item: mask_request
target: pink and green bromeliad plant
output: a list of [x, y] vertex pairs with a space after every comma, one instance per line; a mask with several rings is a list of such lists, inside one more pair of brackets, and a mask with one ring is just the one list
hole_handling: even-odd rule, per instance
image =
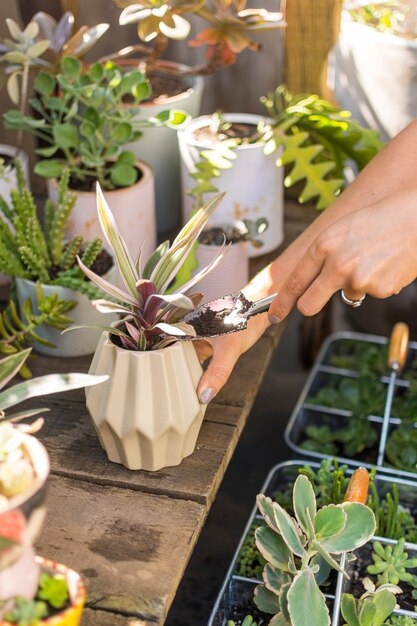
[[[136, 262], [134, 262], [99, 185], [97, 183], [97, 209], [102, 230], [114, 256], [125, 288], [121, 288], [97, 275], [78, 259], [79, 266], [88, 278], [112, 299], [94, 299], [93, 304], [101, 313], [120, 313], [123, 317], [121, 322], [112, 326], [101, 326], [103, 330], [108, 331], [124, 349], [136, 351], [147, 351], [160, 349], [174, 343], [181, 336], [195, 336], [195, 330], [189, 325], [182, 321], [185, 315], [198, 306], [203, 297], [203, 293], [193, 292], [194, 287], [212, 270], [218, 265], [228, 248], [224, 244], [209, 265], [191, 276], [191, 254], [201, 232], [221, 200], [224, 194], [220, 194], [212, 199], [196, 212], [182, 229], [172, 243], [165, 241], [152, 253], [149, 259], [144, 260], [139, 252]], [[81, 326], [71, 326], [69, 331]]]

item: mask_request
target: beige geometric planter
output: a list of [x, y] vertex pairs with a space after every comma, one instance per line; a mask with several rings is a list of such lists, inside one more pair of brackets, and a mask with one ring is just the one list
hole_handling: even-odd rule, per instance
[[194, 450], [206, 407], [200, 404], [196, 391], [202, 370], [192, 343], [178, 342], [164, 349], [146, 352], [129, 351], [118, 347], [109, 338], [108, 333], [103, 333], [90, 368], [90, 373], [108, 373], [110, 378], [96, 391], [93, 387], [86, 389], [87, 406], [102, 445], [111, 461], [122, 464], [129, 469], [154, 471], [164, 467], [177, 465]]
[[[135, 260], [142, 244], [144, 244], [142, 259], [146, 261], [156, 246], [156, 225], [154, 191], [154, 177], [152, 169], [145, 162], [139, 161], [135, 164], [142, 174], [138, 182], [129, 187], [106, 191], [106, 199], [110, 207], [134, 260]], [[96, 200], [96, 191], [81, 191], [71, 190], [78, 198], [67, 224], [66, 235], [70, 238], [76, 235], [81, 235], [85, 241], [89, 242], [95, 237], [104, 238], [98, 219]], [[48, 196], [56, 203], [58, 196], [58, 188], [57, 181], [53, 179], [48, 179]], [[106, 241], [103, 247], [107, 247]]]

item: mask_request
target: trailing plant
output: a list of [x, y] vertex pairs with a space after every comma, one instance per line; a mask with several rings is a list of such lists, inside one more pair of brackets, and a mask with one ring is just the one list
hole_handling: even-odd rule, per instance
[[[16, 167], [18, 184], [17, 189], [11, 192], [11, 207], [0, 195], [0, 271], [12, 277], [39, 281], [44, 284], [57, 285], [79, 291], [91, 298], [98, 297], [100, 293], [85, 277], [77, 265], [77, 255], [81, 254], [83, 243], [82, 237], [76, 236], [69, 242], [64, 241], [66, 225], [76, 201], [76, 196], [68, 191], [69, 170], [64, 170], [59, 183], [57, 205], [51, 200], [46, 200], [43, 228], [38, 218], [33, 194], [25, 186], [21, 164], [17, 160]], [[81, 256], [84, 264], [89, 268], [93, 265], [101, 249], [101, 239], [95, 238], [85, 248]], [[15, 317], [15, 324], [19, 324]]]
[[99, 220], [104, 234], [116, 261], [126, 289], [122, 290], [96, 274], [85, 266], [81, 259], [78, 260], [79, 265], [88, 278], [100, 289], [112, 297], [118, 299], [119, 304], [103, 299], [92, 301], [97, 309], [104, 313], [119, 312], [125, 317], [119, 326], [103, 327], [125, 349], [137, 351], [155, 350], [169, 345], [182, 336], [195, 336], [194, 328], [180, 320], [200, 302], [203, 294], [190, 292], [221, 260], [224, 254], [223, 247], [208, 266], [202, 269], [179, 290], [169, 293], [170, 286], [187, 259], [204, 226], [210, 218], [223, 196], [217, 196], [195, 213], [170, 245], [169, 241], [163, 242], [154, 252], [143, 266], [140, 252], [136, 264], [133, 261], [99, 185], [97, 185], [97, 205]]
[[359, 599], [355, 599], [353, 595], [344, 593], [342, 596], [341, 607], [341, 613], [346, 622], [345, 626], [381, 626], [392, 613], [396, 605], [396, 599], [395, 594], [401, 593], [402, 589], [394, 585], [387, 584], [376, 588], [369, 578], [366, 578], [362, 581], [366, 591]]
[[[11, 110], [4, 115], [5, 127], [31, 133], [48, 144], [47, 148], [38, 148], [37, 153], [46, 159], [38, 162], [35, 167], [35, 173], [48, 178], [59, 178], [67, 166], [70, 171], [71, 186], [89, 191], [97, 179], [106, 190], [133, 185], [138, 180], [139, 172], [135, 165], [137, 159], [133, 152], [123, 150], [124, 145], [141, 137], [141, 129], [150, 126], [170, 125], [174, 128], [183, 123], [187, 115], [176, 111], [164, 111], [149, 120], [138, 121], [139, 103], [149, 96], [150, 88], [143, 72], [134, 70], [123, 73], [121, 68], [113, 63], [96, 63], [84, 72], [81, 62], [73, 56], [64, 56], [60, 65], [60, 73], [56, 76], [46, 71], [39, 72], [35, 80], [36, 96], [30, 102], [37, 115], [23, 115], [21, 111]], [[131, 106], [125, 106], [126, 96], [132, 100]], [[53, 158], [59, 151], [63, 153], [63, 157]], [[61, 97], [55, 96], [58, 89]]]
[[367, 542], [373, 535], [375, 528], [375, 519], [371, 510], [363, 504], [367, 497], [368, 477], [366, 470], [361, 469], [354, 472], [343, 504], [329, 505], [318, 510], [313, 487], [306, 476], [300, 475], [295, 482], [293, 494], [295, 520], [279, 504], [262, 495], [257, 497], [258, 506], [267, 526], [258, 528], [255, 533], [257, 546], [267, 562], [263, 571], [264, 585], [259, 585], [255, 591], [255, 603], [260, 610], [276, 616], [269, 623], [293, 626], [304, 626], [309, 623], [326, 626], [330, 625], [330, 617], [325, 598], [318, 586], [327, 579], [330, 568], [341, 569], [337, 560], [340, 555], [349, 553]]
[[190, 46], [208, 45], [207, 62], [189, 70], [181, 69], [168, 69], [168, 72], [186, 74], [210, 74], [222, 67], [234, 63], [238, 54], [246, 49], [259, 50], [261, 46], [252, 37], [264, 30], [282, 28], [286, 25], [281, 13], [273, 13], [261, 8], [246, 9], [246, 0], [142, 0], [139, 4], [134, 0], [113, 0], [123, 10], [118, 21], [122, 25], [136, 23], [139, 38], [143, 43], [128, 47], [111, 56], [124, 56], [135, 53], [142, 55], [142, 61], [149, 71], [163, 67], [165, 72], [166, 67], [161, 61], [170, 39], [186, 40], [192, 27], [185, 16], [194, 14], [205, 21], [208, 27], [201, 30], [193, 40], [189, 41]]
[[336, 367], [351, 370], [355, 370], [363, 373], [383, 375], [387, 373], [388, 345], [384, 345], [350, 339], [342, 339], [337, 341], [333, 344], [334, 352], [329, 359], [329, 365]]
[[[388, 544], [384, 546], [378, 541], [373, 541], [373, 547], [372, 558], [374, 563], [367, 567], [367, 572], [371, 574], [377, 575], [377, 586], [388, 584], [398, 585], [402, 582], [406, 582], [415, 589], [417, 588], [417, 576], [408, 571], [417, 568], [417, 558], [409, 558], [408, 554], [404, 548], [405, 539], [401, 537], [395, 545]], [[416, 594], [413, 590], [413, 598]]]
[[401, 424], [389, 435], [385, 450], [387, 459], [391, 465], [400, 469], [412, 472], [417, 472], [417, 431], [412, 424]]
[[[22, 350], [33, 340], [45, 346], [54, 347], [50, 342], [39, 336], [37, 329], [42, 323], [62, 331], [73, 321], [66, 314], [76, 306], [76, 301], [60, 300], [57, 293], [45, 297], [39, 280], [36, 285], [37, 303], [37, 312], [33, 311], [32, 303], [29, 298], [24, 302], [20, 316], [14, 301], [10, 300], [5, 310], [0, 313], [0, 354], [13, 354]], [[31, 373], [25, 362], [20, 371], [21, 376], [25, 378], [30, 377]]]

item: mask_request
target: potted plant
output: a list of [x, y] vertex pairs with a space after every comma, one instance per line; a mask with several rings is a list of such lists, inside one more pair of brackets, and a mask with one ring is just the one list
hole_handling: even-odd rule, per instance
[[[204, 193], [227, 192], [226, 199], [218, 214], [218, 219], [227, 221], [238, 218], [256, 219], [261, 216], [268, 220], [269, 226], [263, 237], [264, 245], [262, 253], [269, 252], [279, 246], [283, 239], [283, 166], [290, 166], [284, 181], [284, 186], [289, 187], [302, 181], [302, 188], [298, 198], [301, 203], [314, 199], [319, 210], [326, 208], [346, 182], [346, 168], [352, 161], [358, 169], [362, 169], [382, 146], [376, 132], [362, 127], [346, 112], [316, 95], [294, 95], [280, 85], [273, 94], [261, 99], [267, 109], [267, 117], [232, 114], [199, 117], [178, 133], [182, 160], [182, 177], [184, 218], [192, 211], [192, 195], [202, 184]], [[253, 248], [250, 253], [253, 257], [261, 252]], [[241, 183], [250, 179], [251, 185]]]
[[[30, 353], [30, 349], [3, 358], [0, 362], [0, 404], [1, 408], [0, 439], [0, 624], [21, 624], [25, 614], [27, 623], [45, 623], [40, 619], [59, 613], [54, 624], [78, 623], [85, 594], [80, 578], [72, 571], [35, 557], [33, 543], [41, 527], [45, 513], [44, 501], [49, 470], [49, 461], [46, 449], [29, 433], [37, 431], [43, 420], [38, 418], [31, 426], [19, 426], [12, 423], [39, 414], [43, 409], [27, 409], [19, 413], [8, 413], [10, 408], [26, 399], [103, 382], [107, 378], [80, 374], [52, 374], [21, 383], [7, 389], [3, 388], [23, 366]], [[53, 590], [57, 585], [61, 590]]]
[[[117, 216], [130, 249], [136, 249], [137, 243], [144, 241], [144, 258], [148, 256], [155, 243], [154, 185], [152, 171], [146, 163], [138, 162], [134, 154], [123, 148], [128, 142], [140, 136], [142, 127], [148, 124], [183, 123], [184, 116], [179, 113], [160, 117], [152, 121], [138, 123], [134, 119], [138, 103], [148, 94], [148, 86], [143, 73], [136, 70], [124, 73], [113, 63], [97, 63], [84, 72], [81, 62], [73, 56], [64, 56], [61, 63], [61, 73], [56, 76], [47, 72], [40, 72], [35, 79], [36, 97], [31, 100], [32, 107], [38, 112], [40, 119], [14, 110], [7, 112], [4, 116], [6, 127], [27, 131], [47, 142], [48, 147], [38, 149], [37, 153], [44, 158], [35, 165], [35, 173], [47, 178], [50, 198], [56, 200], [58, 193], [57, 180], [67, 166], [70, 171], [70, 188], [77, 194], [77, 200], [66, 230], [68, 236], [80, 235], [89, 240], [101, 234], [96, 212], [93, 187], [97, 179], [109, 193]], [[126, 108], [122, 102], [127, 93], [131, 96], [134, 106]], [[55, 95], [59, 88], [59, 98]]]
[[[36, 327], [36, 334], [32, 336], [37, 351], [58, 356], [80, 356], [94, 352], [100, 335], [98, 331], [85, 331], [78, 337], [61, 336], [60, 331], [72, 321], [100, 324], [102, 317], [92, 305], [89, 299], [97, 297], [100, 293], [85, 277], [77, 265], [77, 255], [81, 254], [86, 266], [95, 266], [100, 273], [107, 274], [112, 270], [113, 261], [109, 254], [101, 248], [101, 239], [95, 238], [85, 246], [82, 237], [77, 235], [68, 242], [65, 238], [66, 224], [76, 201], [76, 196], [68, 191], [69, 170], [64, 170], [58, 188], [58, 202], [46, 201], [43, 227], [38, 219], [33, 196], [24, 185], [21, 167], [17, 161], [18, 189], [12, 192], [12, 205], [0, 198], [0, 270], [16, 279], [16, 289], [21, 315], [39, 314], [41, 310], [39, 301], [48, 296], [55, 297], [56, 302], [65, 301], [67, 306], [61, 308], [55, 324], [58, 328], [42, 323]], [[73, 320], [64, 316], [70, 309]], [[31, 304], [28, 310], [27, 300]]]
[[[123, 10], [120, 16], [120, 25], [137, 23], [140, 44], [127, 46], [117, 56], [134, 54], [139, 57], [125, 62], [134, 63], [145, 69], [152, 86], [152, 95], [144, 105], [140, 114], [143, 118], [157, 115], [162, 109], [180, 108], [194, 117], [199, 115], [203, 89], [203, 76], [213, 73], [223, 66], [234, 63], [238, 54], [245, 49], [260, 50], [260, 45], [252, 37], [264, 30], [284, 27], [285, 23], [280, 13], [272, 13], [262, 9], [245, 9], [246, 2], [232, 3], [221, 0], [208, 1], [174, 2], [161, 0], [138, 3], [130, 0], [114, 0]], [[154, 167], [156, 180], [156, 201], [159, 232], [166, 232], [177, 226], [180, 220], [180, 163], [176, 136], [163, 128], [145, 130], [140, 142], [131, 145], [138, 158], [144, 159]], [[190, 36], [191, 28], [188, 18], [197, 17], [204, 26], [197, 36], [187, 42], [192, 46], [207, 45], [207, 62], [193, 67], [165, 60], [165, 54], [169, 40], [185, 40]]]
[[228, 251], [220, 266], [216, 268], [199, 283], [199, 287], [204, 294], [203, 303], [225, 295], [235, 293], [245, 286], [249, 280], [249, 259], [247, 247], [249, 243], [258, 247], [263, 247], [262, 234], [267, 229], [267, 222], [261, 218], [256, 223], [249, 220], [237, 221], [232, 224], [208, 224], [199, 236], [195, 252], [198, 265], [195, 271], [197, 272], [208, 265], [211, 260], [216, 257], [222, 246], [228, 245]]
[[162, 243], [145, 263], [140, 256], [137, 264], [133, 263], [125, 243], [99, 186], [97, 192], [97, 205], [100, 222], [106, 238], [112, 249], [125, 285], [125, 290], [119, 289], [87, 268], [79, 261], [80, 266], [88, 278], [106, 293], [118, 300], [118, 304], [102, 299], [93, 302], [100, 312], [122, 312], [123, 318], [104, 332], [92, 361], [90, 372], [100, 373], [105, 370], [110, 376], [108, 384], [102, 387], [100, 394], [87, 393], [87, 406], [102, 445], [111, 461], [123, 464], [130, 469], [156, 470], [166, 466], [176, 465], [193, 452], [205, 410], [198, 398], [196, 390], [202, 370], [192, 343], [177, 340], [182, 336], [196, 335], [193, 329], [180, 320], [203, 298], [201, 293], [186, 295], [222, 258], [223, 252], [177, 291], [168, 292], [170, 285], [185, 264], [188, 256], [201, 231], [218, 204], [221, 196], [215, 198], [198, 211], [170, 245], [168, 241]]
[[363, 123], [373, 128], [380, 130], [384, 139], [390, 139], [417, 117], [416, 95], [417, 23], [417, 6], [415, 0], [400, 0], [396, 2], [348, 2], [343, 12], [339, 39], [333, 51], [333, 67], [330, 79], [337, 100], [342, 107], [352, 111], [353, 115]]

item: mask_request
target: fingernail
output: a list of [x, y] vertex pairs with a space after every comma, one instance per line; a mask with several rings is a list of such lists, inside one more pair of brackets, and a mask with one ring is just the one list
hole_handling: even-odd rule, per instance
[[200, 400], [203, 404], [207, 404], [213, 399], [216, 394], [215, 390], [210, 387], [204, 388], [200, 395]]
[[279, 317], [275, 316], [276, 315], [269, 314], [268, 317], [270, 324], [276, 324], [280, 322], [281, 321]]

